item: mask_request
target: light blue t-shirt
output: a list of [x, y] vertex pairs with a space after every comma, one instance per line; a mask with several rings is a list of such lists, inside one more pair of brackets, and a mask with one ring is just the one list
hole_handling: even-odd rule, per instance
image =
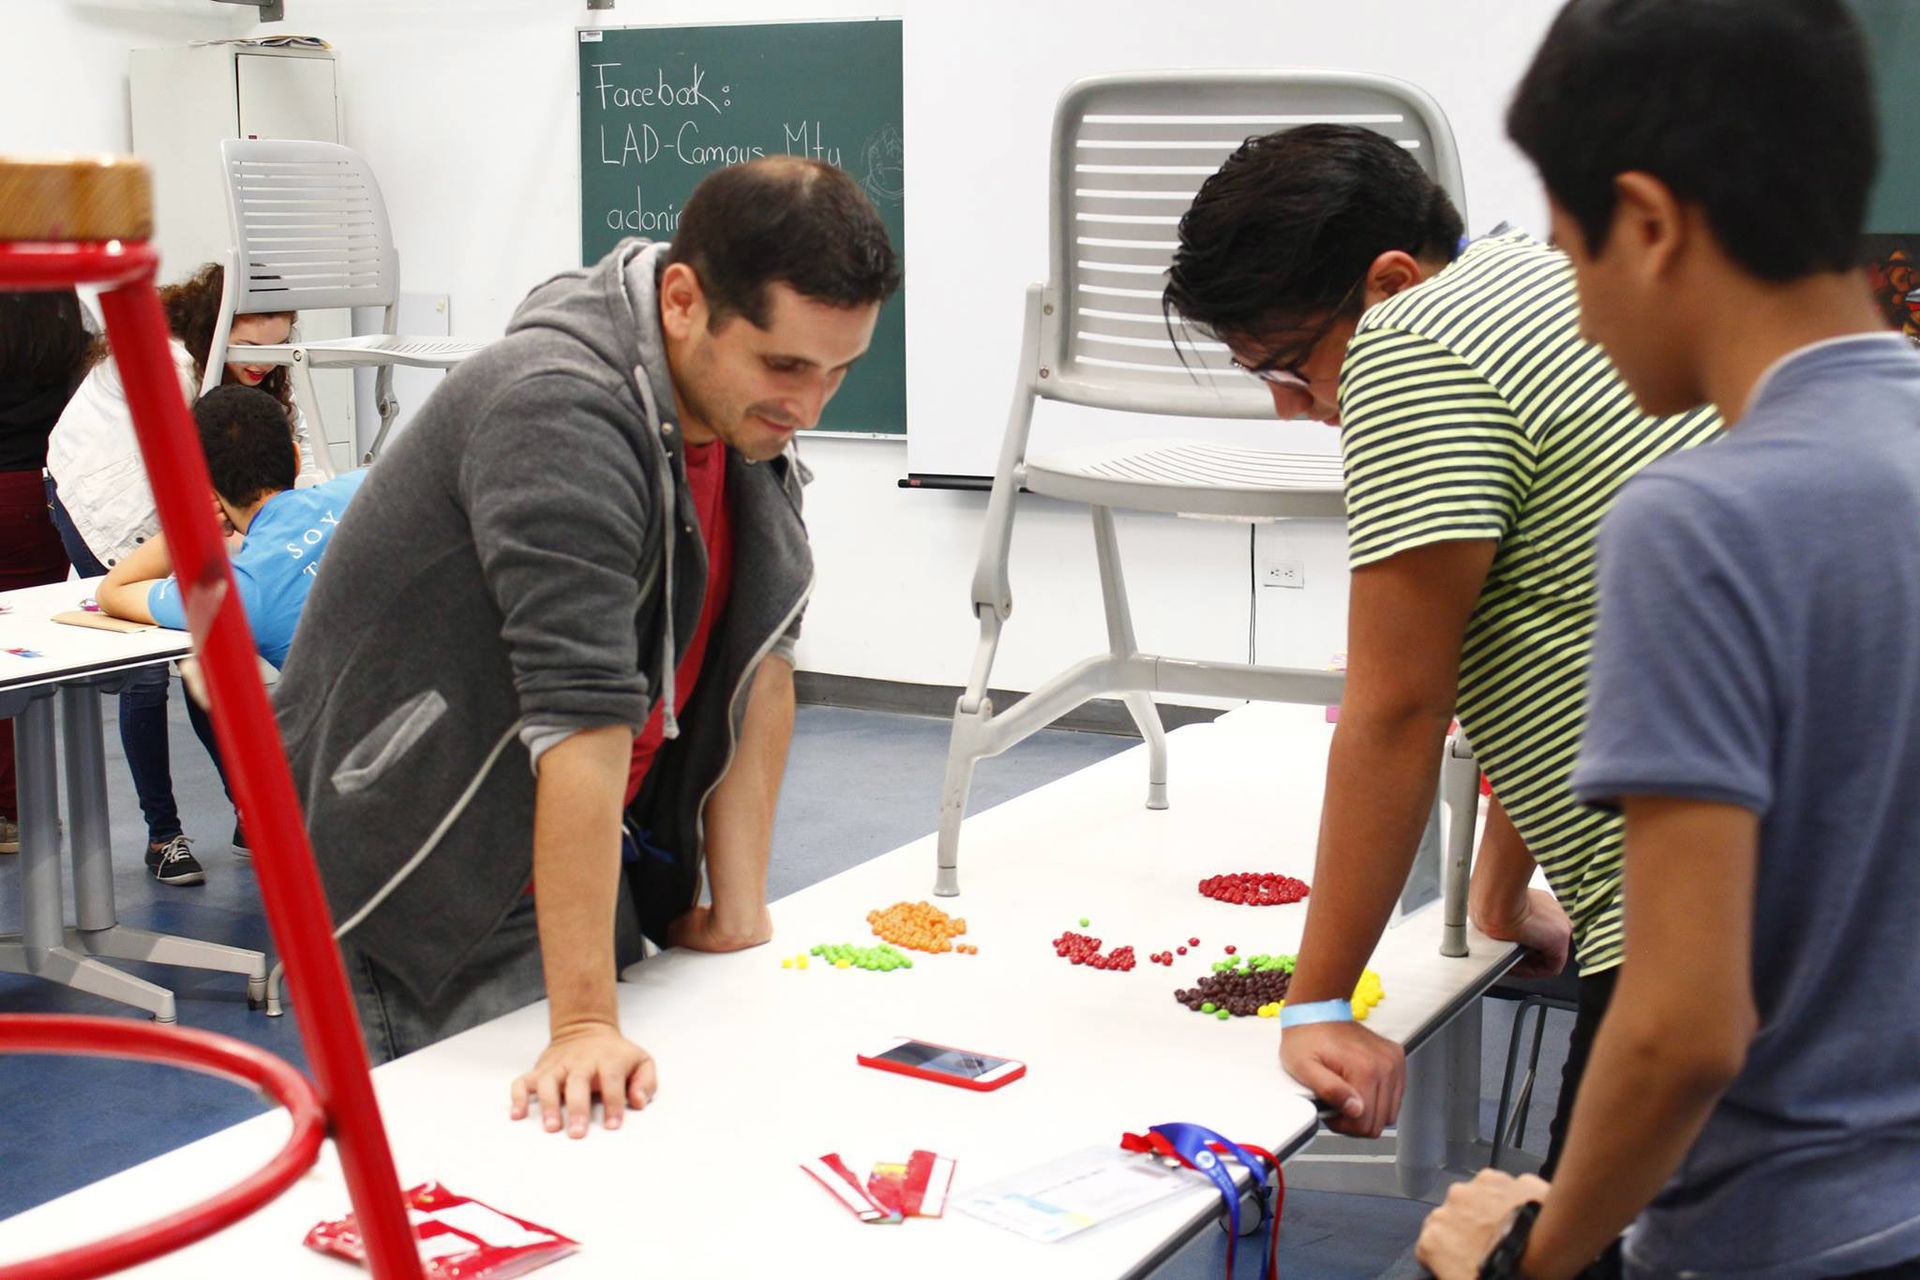
[[[335, 530], [367, 472], [360, 469], [307, 489], [282, 491], [268, 499], [255, 514], [241, 547], [232, 555], [231, 568], [259, 654], [277, 668], [284, 664], [300, 615], [321, 560]], [[186, 630], [184, 603], [175, 578], [169, 577], [150, 588], [147, 604], [156, 624]]]
[[1760, 1024], [1743, 1066], [1678, 1170], [1628, 1236], [1628, 1273], [1774, 1280], [1876, 1270], [1920, 1256], [1920, 356], [1894, 335], [1821, 343], [1786, 358], [1763, 381], [1744, 418], [1719, 441], [1656, 462], [1628, 484], [1601, 528], [1599, 620], [1582, 751], [1571, 785], [1589, 803], [1648, 794], [1742, 806], [1760, 817], [1751, 971]]

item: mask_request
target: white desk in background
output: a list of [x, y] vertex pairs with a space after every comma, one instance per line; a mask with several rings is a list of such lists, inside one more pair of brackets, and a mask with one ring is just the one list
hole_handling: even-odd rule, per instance
[[[1319, 708], [1255, 706], [1171, 734], [1172, 809], [1142, 808], [1143, 749], [1129, 751], [967, 820], [965, 893], [937, 904], [965, 919], [978, 956], [913, 954], [914, 969], [884, 973], [779, 963], [822, 942], [874, 943], [864, 915], [899, 900], [932, 899], [932, 835], [778, 901], [772, 945], [732, 956], [667, 951], [629, 969], [621, 989], [623, 1028], [657, 1057], [661, 1090], [651, 1108], [577, 1142], [506, 1118], [509, 1085], [547, 1042], [544, 1001], [376, 1070], [373, 1076], [405, 1185], [429, 1179], [580, 1240], [581, 1252], [538, 1273], [541, 1278], [911, 1276], [918, 1280], [1055, 1275], [1080, 1279], [1145, 1275], [1216, 1218], [1219, 1199], [1209, 1186], [1056, 1244], [1037, 1244], [949, 1209], [943, 1220], [862, 1226], [798, 1168], [801, 1160], [839, 1151], [856, 1169], [924, 1147], [957, 1159], [955, 1194], [1156, 1123], [1187, 1121], [1288, 1154], [1315, 1132], [1314, 1106], [1278, 1065], [1275, 1020], [1198, 1016], [1173, 1000], [1233, 943], [1241, 955], [1296, 950], [1305, 907], [1239, 908], [1200, 897], [1196, 881], [1213, 873], [1260, 869], [1310, 876], [1328, 734]], [[202, 1196], [264, 1160], [286, 1134], [284, 1117], [264, 1115], [0, 1223], [0, 1261], [34, 1256]], [[1372, 961], [1387, 992], [1368, 1025], [1407, 1044], [1421, 1043], [1476, 999], [1514, 960], [1515, 949], [1471, 933], [1467, 958], [1440, 957], [1439, 902], [1390, 930]], [[350, 1207], [336, 1161], [330, 1156], [277, 1203], [216, 1237], [136, 1273], [175, 1277], [250, 1275], [337, 1280], [350, 1272], [300, 1245], [309, 1227]], [[1026, 1061], [1027, 1078], [982, 1095], [860, 1067], [854, 1057], [902, 1034]], [[1108, 948], [1131, 943], [1140, 959], [1133, 972], [1093, 971], [1056, 958], [1050, 940], [1085, 917]], [[1203, 942], [1171, 969], [1144, 959], [1196, 936]]]
[[[75, 610], [90, 597], [98, 578], [0, 592], [0, 677], [0, 715], [13, 716], [21, 845], [17, 871], [22, 899], [22, 932], [0, 936], [0, 971], [25, 973], [138, 1007], [166, 1024], [176, 1020], [173, 992], [108, 966], [97, 956], [246, 974], [250, 1003], [264, 998], [266, 967], [262, 953], [120, 926], [116, 918], [100, 700], [103, 685], [112, 688], [127, 671], [188, 655], [192, 648], [187, 633], [163, 629], [125, 634], [55, 623], [53, 614]], [[54, 701], [61, 703], [68, 799], [66, 836], [72, 847], [76, 925], [65, 926]]]

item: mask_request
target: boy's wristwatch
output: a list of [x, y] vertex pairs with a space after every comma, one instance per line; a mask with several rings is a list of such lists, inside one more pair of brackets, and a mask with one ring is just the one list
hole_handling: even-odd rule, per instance
[[1533, 1226], [1542, 1208], [1541, 1202], [1535, 1201], [1523, 1205], [1516, 1210], [1505, 1231], [1481, 1265], [1477, 1274], [1479, 1280], [1520, 1280], [1520, 1263], [1525, 1253]]

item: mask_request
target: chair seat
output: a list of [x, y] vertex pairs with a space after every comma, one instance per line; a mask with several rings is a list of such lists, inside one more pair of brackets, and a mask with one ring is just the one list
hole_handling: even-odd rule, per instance
[[1034, 493], [1092, 505], [1183, 514], [1252, 519], [1287, 517], [1343, 517], [1343, 472], [1339, 456], [1263, 450], [1173, 439], [1149, 439], [1027, 457], [1022, 477], [1024, 487]]
[[485, 344], [446, 338], [393, 335], [371, 335], [359, 337], [229, 349], [229, 357], [270, 364], [291, 364], [296, 350], [305, 352], [310, 368], [332, 368], [394, 365], [446, 368], [458, 364], [481, 349]]

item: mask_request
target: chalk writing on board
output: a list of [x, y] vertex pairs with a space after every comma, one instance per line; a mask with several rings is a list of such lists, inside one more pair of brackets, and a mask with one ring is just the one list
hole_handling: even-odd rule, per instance
[[[602, 165], [623, 167], [674, 164], [704, 169], [728, 166], [775, 154], [806, 157], [842, 168], [842, 148], [826, 136], [818, 120], [783, 121], [780, 138], [766, 138], [766, 144], [725, 136], [727, 110], [732, 104], [732, 85], [710, 83], [710, 71], [697, 63], [677, 77], [655, 66], [634, 77], [621, 62], [594, 62], [591, 90], [603, 112], [630, 113], [636, 118], [597, 124], [598, 158]], [[875, 198], [898, 202], [901, 145], [897, 131], [890, 129], [867, 140], [863, 150], [865, 184]], [[605, 224], [614, 231], [671, 232], [678, 224], [677, 206], [648, 210], [638, 184], [631, 207], [608, 209]]]

